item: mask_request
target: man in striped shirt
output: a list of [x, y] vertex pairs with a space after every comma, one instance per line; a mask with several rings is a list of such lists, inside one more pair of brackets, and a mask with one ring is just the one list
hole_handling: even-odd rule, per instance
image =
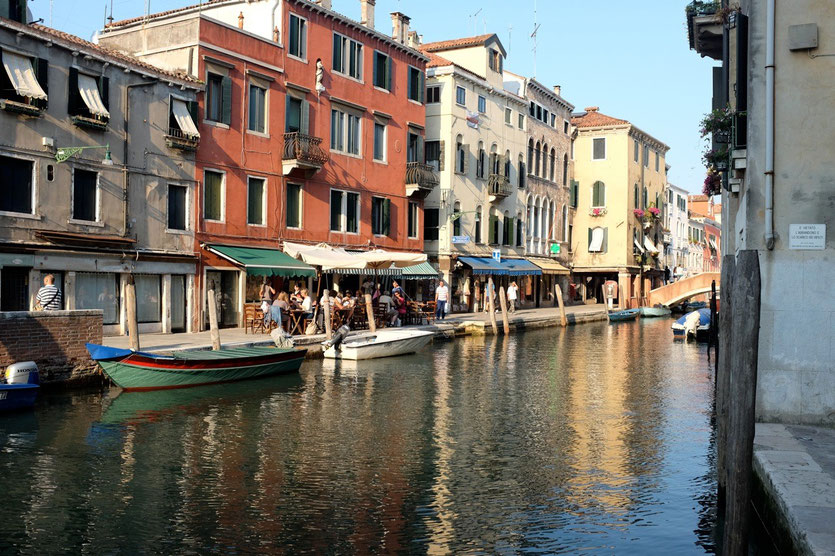
[[55, 277], [51, 274], [47, 274], [44, 278], [44, 286], [39, 289], [36, 299], [38, 303], [43, 310], [60, 310], [62, 306], [61, 292], [58, 287], [54, 285]]

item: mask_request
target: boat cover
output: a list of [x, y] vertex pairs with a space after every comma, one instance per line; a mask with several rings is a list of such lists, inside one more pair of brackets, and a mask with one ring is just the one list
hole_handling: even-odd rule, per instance
[[688, 316], [696, 312], [700, 313], [699, 314], [699, 326], [705, 326], [710, 324], [710, 309], [704, 308], [686, 314], [678, 319], [675, 323], [683, 326]]
[[149, 357], [171, 357], [169, 356], [160, 356], [159, 354], [155, 354], [142, 352], [135, 352], [129, 349], [124, 349], [90, 343], [86, 343], [86, 347], [93, 360], [111, 360], [124, 358], [132, 354], [137, 353]]

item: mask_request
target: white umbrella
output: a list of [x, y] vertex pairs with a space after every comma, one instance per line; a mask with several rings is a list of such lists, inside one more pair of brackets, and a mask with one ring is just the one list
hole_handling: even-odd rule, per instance
[[366, 268], [366, 262], [355, 255], [349, 253], [341, 248], [335, 248], [325, 243], [321, 243], [314, 246], [288, 242], [284, 242], [284, 251], [291, 256], [313, 266], [321, 267], [322, 270], [328, 270], [338, 268], [348, 268], [359, 269]]
[[352, 255], [365, 261], [368, 269], [387, 269], [393, 267], [402, 268], [426, 262], [427, 258], [426, 254], [422, 253], [396, 252], [375, 249], [375, 250], [357, 253]]

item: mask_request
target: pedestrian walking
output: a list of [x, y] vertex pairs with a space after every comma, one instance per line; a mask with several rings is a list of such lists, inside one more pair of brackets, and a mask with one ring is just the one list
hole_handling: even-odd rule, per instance
[[446, 312], [446, 308], [449, 298], [449, 292], [448, 288], [445, 284], [444, 280], [440, 280], [435, 292], [436, 314], [436, 320], [444, 320]]
[[55, 278], [53, 274], [48, 274], [43, 279], [44, 285], [39, 290], [36, 297], [36, 309], [43, 310], [61, 310], [62, 304], [62, 295], [60, 289], [54, 285]]
[[508, 312], [511, 313], [515, 313], [515, 304], [518, 297], [518, 287], [515, 281], [512, 281], [509, 286], [507, 290], [507, 297], [509, 305]]

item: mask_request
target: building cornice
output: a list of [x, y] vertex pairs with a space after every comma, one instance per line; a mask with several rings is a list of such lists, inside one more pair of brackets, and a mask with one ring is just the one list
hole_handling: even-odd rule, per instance
[[503, 89], [499, 89], [490, 84], [487, 80], [454, 64], [446, 66], [434, 67], [427, 70], [427, 78], [451, 76], [462, 80], [482, 88], [494, 95], [504, 98], [521, 106], [527, 106], [527, 99], [518, 96]]

